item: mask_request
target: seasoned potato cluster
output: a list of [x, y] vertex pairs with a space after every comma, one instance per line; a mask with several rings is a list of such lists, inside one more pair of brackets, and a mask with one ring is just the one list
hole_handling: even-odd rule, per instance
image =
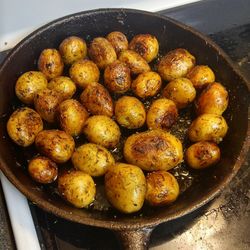
[[[138, 34], [128, 39], [126, 35], [119, 31], [114, 31], [103, 37], [97, 37], [88, 42], [82, 37], [72, 36], [66, 37], [57, 48], [47, 48], [41, 51], [36, 68], [20, 75], [16, 82], [15, 89], [16, 96], [26, 107], [21, 106], [11, 114], [7, 123], [7, 131], [13, 142], [22, 147], [35, 145], [37, 152], [28, 162], [27, 170], [32, 179], [41, 185], [48, 185], [53, 182], [57, 183], [58, 192], [62, 198], [77, 208], [87, 208], [96, 202], [96, 198], [102, 196], [101, 200], [106, 198], [111, 206], [123, 213], [130, 214], [138, 211], [144, 206], [163, 206], [174, 202], [178, 197], [182, 189], [182, 183], [177, 169], [191, 167], [197, 171], [219, 163], [221, 154], [218, 144], [223, 140], [228, 130], [227, 122], [222, 115], [229, 103], [228, 93], [224, 85], [218, 82], [212, 68], [206, 65], [196, 65], [197, 60], [190, 50], [183, 48], [177, 48], [159, 56], [159, 42], [153, 34]], [[188, 122], [182, 137], [177, 126], [185, 120], [185, 112], [197, 115], [193, 120]], [[105, 198], [100, 188], [95, 186], [101, 183], [105, 190]]]

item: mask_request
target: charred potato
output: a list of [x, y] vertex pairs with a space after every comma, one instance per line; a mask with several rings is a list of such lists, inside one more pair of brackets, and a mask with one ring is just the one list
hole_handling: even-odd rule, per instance
[[118, 31], [116, 31], [109, 33], [106, 37], [106, 38], [111, 44], [115, 50], [116, 54], [119, 55], [121, 51], [129, 49], [128, 48], [128, 41], [126, 37], [123, 33]]
[[180, 141], [176, 137], [169, 133], [162, 130], [152, 130], [130, 135], [125, 142], [124, 147], [123, 153], [125, 158], [128, 163], [133, 164], [138, 166], [144, 170], [148, 171], [163, 170], [168, 170], [174, 167], [180, 163], [183, 158], [183, 154], [182, 145]]
[[121, 163], [117, 163], [117, 164], [110, 167], [105, 175], [105, 190], [108, 200], [115, 208], [121, 212], [126, 213], [132, 213], [140, 210], [143, 205], [145, 197], [146, 189], [146, 184], [145, 177], [141, 169], [136, 166], [128, 164]]
[[72, 162], [75, 168], [95, 177], [104, 175], [107, 171], [109, 167], [115, 164], [115, 162], [114, 158], [110, 152], [105, 148], [102, 146], [91, 143], [87, 143], [87, 144], [82, 145], [76, 149], [72, 156]]
[[43, 123], [41, 118], [39, 114], [32, 109], [27, 107], [22, 108], [18, 109], [12, 113], [7, 123], [7, 130], [8, 134], [13, 141], [20, 146], [26, 147], [32, 144], [35, 140], [36, 135], [41, 131], [43, 130]]

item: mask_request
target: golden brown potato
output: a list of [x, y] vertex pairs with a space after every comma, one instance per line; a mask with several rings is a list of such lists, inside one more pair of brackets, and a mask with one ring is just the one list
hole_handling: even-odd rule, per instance
[[100, 115], [94, 115], [96, 116], [89, 117], [86, 122], [84, 126], [83, 131], [89, 141], [103, 146], [107, 148], [114, 148], [119, 142], [121, 134], [119, 127], [112, 119], [106, 116]]
[[122, 51], [119, 56], [119, 60], [127, 64], [130, 69], [132, 74], [138, 74], [150, 71], [150, 67], [148, 64], [139, 54], [132, 50], [124, 50], [126, 51]]
[[123, 149], [124, 156], [127, 162], [138, 166], [144, 170], [148, 171], [163, 170], [169, 170], [177, 165], [181, 162], [183, 158], [183, 154], [182, 145], [180, 141], [176, 137], [169, 133], [162, 130], [157, 129], [134, 134], [128, 137], [124, 145], [124, 151]]
[[13, 141], [17, 144], [21, 146], [26, 147], [32, 144], [35, 140], [36, 135], [41, 131], [43, 130], [43, 123], [41, 118], [39, 114], [32, 109], [27, 107], [23, 107], [25, 108], [20, 108], [13, 112], [9, 119], [7, 123], [7, 130], [8, 134]]
[[195, 63], [195, 57], [192, 55], [186, 50], [182, 48], [180, 48], [168, 52], [160, 61], [158, 67], [158, 71], [162, 78], [167, 81], [171, 81], [178, 78], [183, 77], [185, 77], [189, 70], [194, 67]]
[[174, 102], [168, 99], [164, 98], [160, 98], [160, 99], [155, 100], [151, 105], [147, 113], [147, 125], [149, 129], [164, 129], [168, 130], [177, 120], [178, 116], [178, 111], [176, 106]]
[[86, 57], [87, 53], [87, 46], [85, 41], [79, 37], [75, 36], [71, 36], [69, 37], [68, 37], [62, 41], [59, 47], [59, 51], [65, 64], [71, 64], [80, 59], [84, 59]]
[[96, 64], [90, 60], [84, 59], [85, 60], [80, 60], [73, 63], [69, 70], [69, 74], [71, 79], [77, 84], [77, 86], [84, 89], [85, 88], [89, 85], [94, 82], [98, 82], [99, 81], [100, 73], [98, 68]]
[[80, 208], [85, 208], [89, 206], [95, 199], [96, 189], [95, 184], [91, 176], [81, 171], [73, 170], [70, 171], [58, 177], [58, 190], [62, 197], [75, 206], [75, 207]]
[[38, 68], [47, 78], [49, 80], [55, 77], [62, 75], [64, 67], [64, 64], [60, 54], [57, 49], [52, 49], [48, 48], [50, 49], [44, 49], [41, 53], [38, 60]]
[[180, 79], [176, 79], [168, 83], [164, 89], [162, 94], [163, 96], [164, 97], [173, 101], [176, 105], [178, 109], [184, 108], [195, 99], [196, 95], [196, 91], [192, 84], [190, 80], [186, 78], [178, 78]]
[[136, 98], [134, 97], [128, 96], [124, 96], [120, 98], [116, 101], [115, 108], [115, 116], [116, 120], [120, 125], [129, 129], [136, 129], [141, 127], [144, 125], [146, 118], [146, 112], [143, 103]]
[[103, 37], [96, 37], [98, 38], [94, 38], [90, 45], [88, 52], [89, 56], [96, 64], [100, 69], [105, 69], [106, 67], [117, 59], [117, 56], [115, 51], [112, 45], [108, 40]]
[[37, 182], [44, 184], [48, 184], [54, 182], [57, 178], [58, 173], [58, 169], [56, 163], [47, 158], [42, 156], [39, 156], [34, 158], [29, 162], [28, 166], [28, 170], [29, 174], [32, 178], [34, 180]]
[[139, 74], [137, 77], [132, 83], [131, 87], [134, 93], [141, 98], [144, 98], [151, 97], [157, 94], [161, 87], [162, 83], [161, 77], [155, 72], [149, 71], [151, 72], [147, 72]]
[[198, 117], [194, 120], [189, 128], [188, 132], [188, 136], [190, 140], [190, 141], [194, 142], [201, 141], [212, 141], [216, 143], [220, 143], [223, 139], [227, 132], [228, 128], [228, 126], [225, 120], [222, 116], [214, 114], [203, 114]]
[[188, 165], [193, 168], [196, 169], [201, 169], [206, 168], [217, 163], [220, 159], [220, 150], [218, 146], [215, 143], [206, 141], [201, 141], [192, 145], [186, 150], [185, 155], [185, 159]]
[[72, 156], [72, 162], [75, 168], [95, 177], [104, 175], [107, 171], [109, 167], [115, 164], [115, 160], [111, 153], [105, 148], [102, 146], [95, 144], [91, 143], [87, 143], [87, 144], [82, 145], [76, 149]]
[[177, 198], [179, 194], [179, 185], [176, 179], [173, 175], [168, 172], [164, 171], [156, 171], [147, 174], [146, 179], [147, 190], [145, 200], [152, 206], [161, 206], [169, 204], [175, 201]]
[[227, 90], [219, 83], [215, 82], [216, 83], [209, 84], [206, 89], [203, 90], [196, 103], [196, 110], [198, 115], [200, 115], [206, 113], [221, 115], [227, 109], [228, 103], [228, 99], [229, 99]]
[[114, 109], [113, 106], [113, 102], [111, 97], [108, 91], [104, 87], [104, 86], [98, 83], [92, 83], [91, 85], [87, 86], [80, 96], [80, 100], [81, 102], [91, 114], [96, 115], [105, 115], [111, 117], [113, 116]]
[[121, 51], [129, 49], [128, 48], [128, 41], [125, 35], [121, 32], [117, 31], [114, 31], [110, 33], [106, 36], [106, 38], [112, 45], [115, 50], [116, 54], [119, 55]]
[[20, 76], [17, 81], [15, 87], [15, 93], [19, 100], [26, 104], [33, 104], [35, 94], [39, 91], [44, 89], [47, 88], [47, 80], [44, 74], [40, 72], [36, 71], [28, 71]]
[[44, 120], [51, 123], [55, 122], [56, 118], [56, 110], [61, 101], [63, 101], [63, 99], [62, 95], [58, 92], [54, 90], [46, 89], [40, 90], [42, 91], [37, 92], [34, 98], [34, 105], [36, 110]]
[[193, 83], [193, 85], [196, 89], [200, 89], [215, 81], [215, 77], [214, 73], [211, 68], [205, 65], [198, 65], [194, 67], [188, 72], [188, 73], [186, 77]]
[[58, 76], [60, 77], [53, 78], [53, 79], [49, 81], [48, 85], [48, 89], [53, 89], [60, 93], [62, 95], [63, 99], [69, 99], [73, 96], [76, 91], [76, 86], [74, 82], [68, 77], [64, 76]]
[[52, 160], [57, 163], [63, 163], [69, 160], [72, 155], [74, 151], [75, 145], [74, 139], [69, 135], [66, 132], [54, 129], [52, 130], [44, 130], [38, 133], [35, 139], [35, 144], [39, 152]]
[[72, 99], [70, 99], [63, 101], [58, 107], [58, 119], [61, 129], [65, 131], [67, 133], [72, 136], [79, 136], [82, 132], [83, 126], [86, 121], [88, 117], [88, 113], [86, 109], [76, 100]]
[[141, 209], [143, 205], [145, 197], [146, 189], [146, 182], [145, 177], [141, 169], [136, 166], [128, 164], [121, 163], [117, 163], [117, 164], [110, 167], [105, 175], [105, 189], [106, 195], [109, 201], [115, 208], [121, 212], [126, 213], [132, 213], [137, 211]]
[[139, 34], [135, 36], [134, 36], [130, 43], [129, 44], [129, 49], [132, 50], [136, 51], [139, 54], [149, 63], [150, 62], [157, 57], [159, 49], [159, 44], [155, 36], [154, 36], [150, 34]]
[[120, 60], [116, 60], [105, 68], [104, 75], [104, 80], [105, 84], [109, 90], [115, 93], [123, 93], [130, 89], [131, 82], [130, 71], [129, 67], [124, 63], [119, 61]]

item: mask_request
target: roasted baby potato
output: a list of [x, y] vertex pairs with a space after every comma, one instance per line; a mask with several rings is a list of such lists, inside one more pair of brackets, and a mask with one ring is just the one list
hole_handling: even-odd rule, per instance
[[36, 71], [28, 71], [20, 76], [17, 81], [15, 87], [15, 93], [19, 100], [26, 104], [33, 104], [35, 94], [39, 91], [44, 89], [47, 88], [47, 80], [44, 74], [40, 72]]
[[136, 98], [134, 97], [128, 96], [124, 96], [120, 98], [116, 101], [115, 108], [115, 116], [116, 120], [120, 125], [129, 129], [136, 129], [141, 127], [144, 125], [146, 118], [146, 112], [143, 103]]
[[115, 160], [111, 153], [105, 148], [102, 146], [95, 144], [91, 143], [87, 143], [87, 144], [82, 145], [76, 149], [72, 156], [72, 162], [75, 168], [95, 177], [104, 175], [107, 171], [109, 167], [115, 164]]
[[32, 144], [35, 140], [36, 135], [41, 131], [43, 130], [43, 123], [41, 118], [39, 114], [34, 110], [30, 108], [26, 107], [22, 108], [20, 108], [13, 112], [10, 117], [7, 123], [7, 130], [8, 134], [13, 141], [20, 146], [26, 147]]
[[152, 206], [161, 206], [169, 204], [175, 201], [177, 198], [179, 194], [179, 185], [176, 179], [173, 175], [166, 171], [153, 171], [155, 172], [148, 173], [146, 177], [146, 181], [147, 189], [145, 200]]
[[83, 130], [84, 133], [89, 141], [103, 146], [107, 148], [114, 148], [119, 142], [121, 134], [119, 127], [112, 119], [106, 116], [100, 115], [94, 115], [96, 116], [89, 117], [85, 123]]
[[215, 82], [215, 83], [210, 84], [203, 90], [196, 103], [195, 103], [197, 114], [200, 115], [206, 113], [221, 115], [227, 109], [228, 103], [228, 93], [226, 89], [219, 83]]
[[118, 60], [116, 60], [105, 68], [104, 75], [104, 80], [105, 84], [110, 91], [116, 93], [123, 93], [130, 89], [131, 82], [130, 71], [129, 67], [123, 62], [121, 62]]
[[206, 141], [201, 141], [192, 145], [186, 150], [185, 155], [185, 159], [188, 165], [193, 168], [196, 169], [201, 169], [206, 168], [217, 163], [220, 159], [220, 150], [218, 146], [215, 143]]
[[129, 136], [125, 142], [124, 147], [123, 153], [125, 158], [128, 163], [139, 166], [142, 169], [147, 171], [164, 170], [168, 170], [176, 166], [181, 162], [183, 158], [183, 154], [182, 145], [180, 141], [173, 135], [169, 133], [162, 130], [152, 130], [139, 133]]
[[68, 77], [64, 76], [58, 76], [60, 77], [53, 78], [53, 79], [49, 81], [48, 85], [48, 89], [51, 89], [55, 90], [61, 94], [63, 99], [69, 99], [73, 96], [76, 91], [76, 86], [74, 82]]
[[88, 117], [88, 113], [86, 109], [76, 100], [72, 99], [69, 99], [64, 101], [59, 105], [57, 110], [58, 114], [57, 113], [59, 123], [62, 130], [63, 130], [67, 133], [72, 136], [79, 136], [82, 132], [83, 126], [86, 121]]
[[168, 83], [164, 89], [162, 94], [163, 96], [164, 97], [173, 101], [176, 105], [178, 109], [184, 108], [195, 99], [196, 95], [196, 91], [192, 84], [192, 83], [189, 79], [185, 78], [178, 78], [180, 79], [176, 79]]
[[94, 82], [98, 82], [99, 81], [100, 73], [98, 68], [96, 64], [93, 62], [89, 60], [85, 59], [81, 60], [79, 60], [72, 64], [72, 65], [69, 70], [69, 74], [71, 79], [77, 84], [77, 86], [84, 89], [85, 88], [89, 85]]
[[47, 48], [49, 49], [44, 49], [41, 53], [38, 60], [38, 68], [46, 77], [49, 80], [58, 76], [62, 75], [64, 67], [64, 64], [60, 54], [57, 49], [53, 49]]
[[124, 213], [132, 213], [140, 210], [143, 205], [145, 197], [146, 189], [146, 182], [145, 177], [142, 170], [138, 167], [133, 165], [121, 163], [117, 163], [109, 168], [105, 176], [105, 191], [109, 202], [118, 210]]
[[155, 100], [151, 105], [147, 113], [147, 125], [149, 129], [164, 129], [168, 130], [175, 123], [176, 123], [178, 116], [178, 111], [176, 106], [174, 102], [171, 100], [165, 98], [162, 98]]
[[157, 57], [159, 49], [159, 44], [155, 36], [154, 36], [150, 34], [139, 34], [135, 36], [134, 36], [129, 44], [129, 49], [132, 50], [136, 51], [139, 54], [149, 63], [150, 62]]
[[80, 96], [80, 100], [81, 102], [91, 114], [96, 115], [105, 115], [111, 117], [112, 117], [114, 111], [112, 98], [107, 90], [104, 86], [98, 83], [92, 83], [91, 85], [87, 86]]
[[62, 41], [59, 47], [59, 51], [65, 64], [71, 64], [80, 59], [84, 59], [86, 57], [87, 53], [87, 46], [85, 41], [79, 37], [75, 36], [71, 36], [69, 37], [68, 37]]
[[69, 135], [66, 132], [55, 129], [51, 129], [53, 130], [44, 130], [38, 133], [35, 139], [35, 143], [36, 147], [40, 153], [46, 156], [56, 163], [63, 163], [69, 160], [72, 155], [74, 151], [75, 145], [74, 139]]
[[74, 170], [68, 171], [70, 172], [65, 173], [58, 178], [58, 190], [62, 197], [77, 208], [85, 208], [89, 206], [95, 199], [96, 189], [95, 184], [91, 176], [81, 171]]
[[106, 67], [117, 59], [117, 56], [115, 51], [112, 45], [108, 40], [103, 37], [96, 37], [98, 38], [94, 38], [90, 45], [88, 52], [89, 56], [96, 64], [100, 69], [105, 69]]
[[223, 139], [227, 132], [228, 128], [228, 126], [225, 120], [222, 116], [214, 114], [202, 114], [194, 120], [189, 128], [188, 132], [188, 136], [190, 140], [190, 141], [194, 142], [203, 141], [212, 141], [216, 143], [220, 143]]
[[122, 51], [119, 56], [119, 60], [127, 64], [131, 71], [131, 73], [135, 75], [138, 74], [150, 71], [150, 67], [148, 64], [139, 54], [132, 50], [124, 50], [126, 51]]
[[196, 89], [200, 89], [215, 81], [215, 77], [214, 73], [211, 68], [205, 65], [198, 65], [194, 67], [188, 72], [188, 73], [186, 77], [191, 81], [193, 85]]
[[183, 77], [185, 77], [188, 72], [189, 71], [194, 67], [195, 63], [195, 57], [192, 55], [186, 50], [182, 48], [180, 48], [168, 52], [160, 61], [158, 67], [158, 71], [162, 78], [167, 81], [171, 81], [178, 78]]
[[121, 51], [129, 49], [128, 48], [128, 41], [126, 37], [123, 33], [118, 31], [116, 31], [109, 33], [106, 37], [106, 38], [111, 44], [115, 50], [116, 54], [119, 55]]
[[47, 158], [42, 156], [39, 156], [34, 158], [29, 162], [28, 166], [28, 170], [29, 174], [32, 178], [34, 180], [37, 182], [44, 184], [48, 184], [54, 182], [57, 178], [58, 173], [58, 169], [56, 163]]

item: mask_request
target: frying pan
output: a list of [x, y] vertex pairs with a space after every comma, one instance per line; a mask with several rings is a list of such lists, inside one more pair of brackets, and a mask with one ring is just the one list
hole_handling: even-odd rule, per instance
[[[184, 25], [166, 17], [160, 15], [142, 11], [127, 9], [102, 9], [70, 15], [47, 24], [34, 32], [18, 44], [9, 54], [0, 69], [0, 138], [0, 161], [1, 169], [10, 181], [30, 200], [46, 211], [69, 220], [87, 225], [111, 229], [115, 231], [126, 249], [145, 249], [151, 233], [154, 227], [163, 222], [175, 219], [193, 211], [205, 204], [216, 196], [230, 181], [239, 169], [249, 148], [249, 125], [248, 121], [249, 91], [247, 82], [225, 53], [208, 38], [194, 30]], [[74, 208], [55, 195], [50, 192], [46, 192], [31, 180], [24, 168], [20, 165], [25, 165], [26, 153], [11, 141], [6, 132], [6, 120], [13, 110], [15, 99], [14, 87], [18, 76], [26, 71], [36, 69], [36, 61], [41, 51], [46, 48], [53, 47], [57, 48], [61, 41], [68, 36], [73, 35], [84, 37], [88, 41], [97, 36], [104, 36], [115, 29], [125, 33], [129, 39], [137, 33], [149, 33], [158, 37], [162, 55], [173, 48], [184, 47], [197, 57], [197, 64], [207, 64], [215, 71], [217, 81], [222, 82], [229, 91], [230, 101], [228, 109], [225, 114], [229, 127], [229, 131], [225, 139], [220, 145], [222, 153], [222, 158], [218, 165], [198, 173], [192, 184], [178, 199], [174, 204], [168, 207], [151, 209], [145, 208], [141, 214], [131, 215], [120, 215], [116, 216], [110, 211], [87, 210]]]

